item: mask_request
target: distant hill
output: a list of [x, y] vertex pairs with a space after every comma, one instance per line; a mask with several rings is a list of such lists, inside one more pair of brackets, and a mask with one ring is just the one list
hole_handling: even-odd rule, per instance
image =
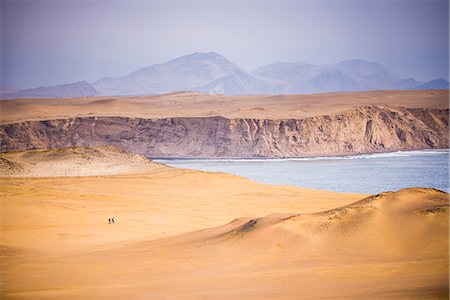
[[1, 98], [7, 99], [18, 98], [58, 98], [77, 97], [94, 96], [99, 95], [96, 89], [91, 85], [85, 81], [80, 81], [74, 83], [64, 84], [46, 87], [40, 87], [32, 89], [27, 89], [1, 95]]
[[421, 84], [415, 87], [414, 89], [420, 89], [418, 90], [427, 89], [449, 89], [449, 82], [443, 79], [435, 79], [437, 80], [432, 80]]
[[333, 92], [352, 91], [402, 89], [411, 89], [417, 87], [420, 83], [416, 82], [413, 78], [404, 79], [400, 78], [380, 64], [368, 62], [361, 60], [347, 60], [335, 64], [319, 65], [314, 65], [302, 63], [293, 63], [279, 62], [261, 67], [254, 71], [254, 74], [282, 83], [286, 86], [285, 93], [304, 93]]
[[213, 94], [241, 95], [248, 94], [272, 94], [277, 91], [277, 85], [273, 85], [268, 81], [246, 72], [233, 63], [222, 56], [214, 52], [204, 53], [197, 52], [192, 54], [183, 56], [167, 62], [146, 67], [138, 70], [126, 76], [119, 78], [102, 78], [92, 84], [101, 95], [124, 95], [161, 94], [180, 91], [195, 91]]
[[191, 89], [194, 91], [210, 94], [241, 95], [268, 94], [279, 94], [284, 93], [284, 85], [272, 81], [246, 72], [238, 68], [228, 75], [217, 79], [212, 82], [200, 87]]
[[299, 63], [278, 62], [261, 67], [252, 72], [247, 72], [224, 57], [214, 52], [203, 53], [197, 52], [165, 62], [145, 67], [120, 78], [104, 77], [90, 84], [85, 81], [73, 83], [33, 89], [28, 89], [1, 95], [3, 99], [20, 98], [42, 98], [75, 97], [102, 95], [147, 95], [162, 94], [181, 91], [193, 91], [211, 94], [238, 95], [261, 94], [291, 94], [377, 90], [440, 89], [448, 89], [449, 85], [448, 81], [441, 79], [433, 80], [425, 83], [416, 81], [412, 78], [400, 78], [380, 64], [361, 60], [346, 60], [334, 64], [318, 65]]

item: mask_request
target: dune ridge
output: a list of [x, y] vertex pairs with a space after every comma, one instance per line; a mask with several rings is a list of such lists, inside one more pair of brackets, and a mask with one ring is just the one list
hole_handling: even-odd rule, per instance
[[33, 150], [3, 153], [0, 154], [0, 177], [44, 177], [67, 176], [88, 176], [111, 175], [138, 173], [149, 173], [161, 171], [170, 167], [151, 161], [145, 157], [111, 146], [101, 146], [92, 148], [80, 147], [72, 147], [60, 149], [45, 150]]

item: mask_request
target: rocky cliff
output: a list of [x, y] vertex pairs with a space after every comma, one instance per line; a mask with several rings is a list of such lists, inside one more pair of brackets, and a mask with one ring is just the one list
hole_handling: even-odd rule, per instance
[[0, 152], [41, 148], [59, 148], [71, 146], [93, 146], [112, 145], [152, 157], [295, 157], [329, 155], [343, 155], [390, 151], [421, 149], [448, 148], [448, 109], [398, 109], [376, 106], [368, 106], [337, 114], [298, 119], [276, 120], [214, 117], [170, 118], [149, 119], [122, 117], [84, 117], [24, 122], [0, 125]]

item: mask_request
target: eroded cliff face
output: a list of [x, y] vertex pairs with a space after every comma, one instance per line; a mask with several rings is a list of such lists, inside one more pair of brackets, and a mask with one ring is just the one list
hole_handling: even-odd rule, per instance
[[86, 117], [26, 122], [0, 125], [1, 152], [41, 148], [59, 148], [71, 146], [93, 146], [112, 145], [152, 157], [297, 157], [327, 155], [344, 155], [388, 151], [441, 148], [448, 148], [448, 109], [397, 109], [374, 106], [370, 106], [335, 115], [330, 115], [299, 119], [278, 120], [212, 117], [151, 119], [119, 117]]

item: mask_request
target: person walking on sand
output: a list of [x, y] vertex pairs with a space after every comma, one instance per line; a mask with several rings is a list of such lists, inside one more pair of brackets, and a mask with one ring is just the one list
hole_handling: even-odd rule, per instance
[[110, 225], [111, 223], [111, 218], [108, 219], [109, 223]]
[[115, 218], [113, 218], [115, 217], [111, 218], [112, 223], [114, 224], [115, 222]]

